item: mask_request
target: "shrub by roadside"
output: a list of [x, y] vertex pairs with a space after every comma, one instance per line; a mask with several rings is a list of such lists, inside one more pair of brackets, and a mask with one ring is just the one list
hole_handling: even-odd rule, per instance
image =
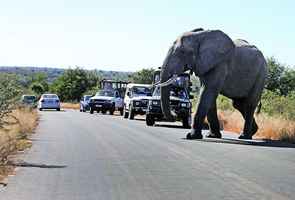
[[28, 140], [30, 135], [33, 133], [38, 123], [38, 114], [36, 110], [28, 107], [19, 107], [11, 112], [10, 115], [5, 117], [5, 124], [0, 130], [0, 180], [8, 174], [12, 172], [12, 168], [10, 166], [6, 166], [5, 164], [9, 155], [13, 153], [18, 151], [22, 151], [31, 146], [31, 142]]
[[80, 104], [78, 103], [69, 103], [63, 102], [65, 103], [61, 103], [61, 108], [64, 109], [72, 109], [79, 110], [80, 108]]

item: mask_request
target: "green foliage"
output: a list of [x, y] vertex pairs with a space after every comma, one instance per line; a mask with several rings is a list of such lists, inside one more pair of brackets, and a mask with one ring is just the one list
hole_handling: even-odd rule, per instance
[[295, 70], [291, 69], [286, 66], [285, 66], [278, 62], [275, 58], [272, 57], [267, 59], [268, 71], [268, 76], [266, 86], [265, 88], [271, 91], [280, 93], [280, 95], [286, 95], [290, 92], [295, 90]]
[[217, 99], [217, 108], [221, 110], [229, 110], [233, 111], [234, 109], [232, 105], [232, 101], [228, 98], [222, 95], [219, 95]]
[[267, 114], [271, 116], [278, 116], [291, 120], [295, 120], [295, 91], [290, 92], [288, 95], [284, 96], [280, 95], [279, 93], [273, 92], [269, 90], [265, 90], [262, 96], [262, 111]]
[[18, 77], [15, 75], [8, 74], [4, 73], [1, 73], [0, 76], [0, 127], [2, 127], [5, 123], [4, 119], [12, 110], [16, 104], [20, 97], [19, 96], [22, 90]]
[[98, 85], [100, 79], [101, 78], [96, 75], [96, 73], [87, 71], [77, 67], [74, 69], [69, 69], [65, 71], [63, 75], [58, 78], [51, 86], [51, 91], [52, 91], [58, 94], [62, 101], [79, 101], [79, 100], [83, 94], [84, 93], [88, 90]]
[[30, 87], [30, 88], [34, 93], [39, 95], [45, 92], [45, 90], [42, 84], [40, 83], [32, 83]]
[[143, 69], [134, 73], [130, 76], [131, 81], [135, 83], [144, 84], [152, 84], [153, 80], [153, 75], [155, 71], [153, 68], [149, 68], [151, 69]]

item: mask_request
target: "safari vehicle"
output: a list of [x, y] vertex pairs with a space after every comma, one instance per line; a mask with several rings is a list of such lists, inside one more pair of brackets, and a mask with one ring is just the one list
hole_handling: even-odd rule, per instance
[[[191, 104], [190, 100], [192, 97], [189, 91], [191, 85], [190, 78], [189, 74], [185, 74], [179, 75], [171, 85], [170, 98], [170, 105], [171, 111], [175, 113], [176, 116], [175, 121], [181, 121], [184, 128], [190, 128], [191, 120]], [[146, 114], [146, 124], [149, 126], [153, 126], [156, 121], [167, 121], [162, 111], [161, 105], [160, 94], [160, 87], [158, 84], [155, 88], [151, 98], [148, 104], [148, 108]], [[154, 77], [154, 81], [157, 85], [157, 83], [160, 79], [160, 72], [156, 70]]]
[[104, 114], [108, 111], [112, 116], [117, 109], [118, 112], [119, 110], [121, 115], [123, 115], [123, 97], [125, 93], [128, 82], [121, 81], [107, 80], [103, 79], [100, 83], [100, 87], [103, 89], [94, 95], [96, 96], [91, 97], [89, 103], [90, 110], [90, 114], [94, 114], [94, 111], [101, 112]]
[[36, 105], [36, 102], [37, 100], [35, 95], [22, 95], [21, 99], [21, 103], [25, 105], [29, 105], [32, 106]]
[[148, 104], [148, 102], [152, 95], [152, 85], [144, 84], [135, 84], [131, 83], [127, 85], [127, 88], [124, 99], [124, 109], [123, 114], [124, 118], [134, 119], [134, 116], [139, 114], [140, 115], [144, 115], [146, 112]]
[[89, 110], [90, 110], [89, 102], [91, 97], [93, 96], [91, 95], [83, 95], [80, 101], [80, 112], [85, 112]]

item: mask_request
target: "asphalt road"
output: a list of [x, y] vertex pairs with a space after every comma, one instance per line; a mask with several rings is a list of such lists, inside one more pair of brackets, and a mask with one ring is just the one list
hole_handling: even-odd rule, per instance
[[144, 121], [140, 120], [131, 121], [122, 119], [122, 117], [96, 114], [92, 115], [70, 110], [63, 112], [44, 111], [41, 115], [41, 120], [33, 139], [34, 146], [28, 151], [18, 157], [23, 161], [17, 161], [16, 176], [9, 177], [7, 187], [0, 188], [0, 200], [124, 200], [138, 200], [153, 199], [157, 200], [204, 199], [260, 199], [295, 199], [295, 148], [291, 146], [275, 145], [257, 141], [253, 144], [234, 140], [216, 140], [190, 141], [183, 139], [188, 130], [162, 124], [161, 126], [147, 127]]

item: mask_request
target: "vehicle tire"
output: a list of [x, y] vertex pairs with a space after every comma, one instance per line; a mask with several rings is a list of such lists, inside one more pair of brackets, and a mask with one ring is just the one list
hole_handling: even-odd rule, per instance
[[120, 115], [123, 116], [123, 108], [121, 108], [120, 111]]
[[60, 108], [55, 109], [58, 111], [60, 111]]
[[182, 120], [183, 128], [189, 129], [190, 128], [191, 128], [189, 117], [184, 117]]
[[110, 115], [114, 115], [114, 111], [116, 110], [113, 109], [109, 111]]
[[42, 108], [39, 108], [39, 111], [42, 111]]
[[102, 114], [106, 114], [106, 110], [102, 109], [104, 110], [101, 110]]
[[129, 114], [128, 118], [131, 120], [135, 119], [134, 118], [134, 112], [131, 105], [129, 107]]
[[90, 109], [90, 114], [93, 114], [94, 112], [94, 111], [91, 107]]
[[149, 114], [147, 114], [146, 117], [146, 122], [147, 126], [153, 126], [155, 123], [155, 121], [153, 117]]
[[123, 115], [123, 117], [127, 119], [129, 115], [129, 114], [126, 110], [126, 106], [124, 106]]

